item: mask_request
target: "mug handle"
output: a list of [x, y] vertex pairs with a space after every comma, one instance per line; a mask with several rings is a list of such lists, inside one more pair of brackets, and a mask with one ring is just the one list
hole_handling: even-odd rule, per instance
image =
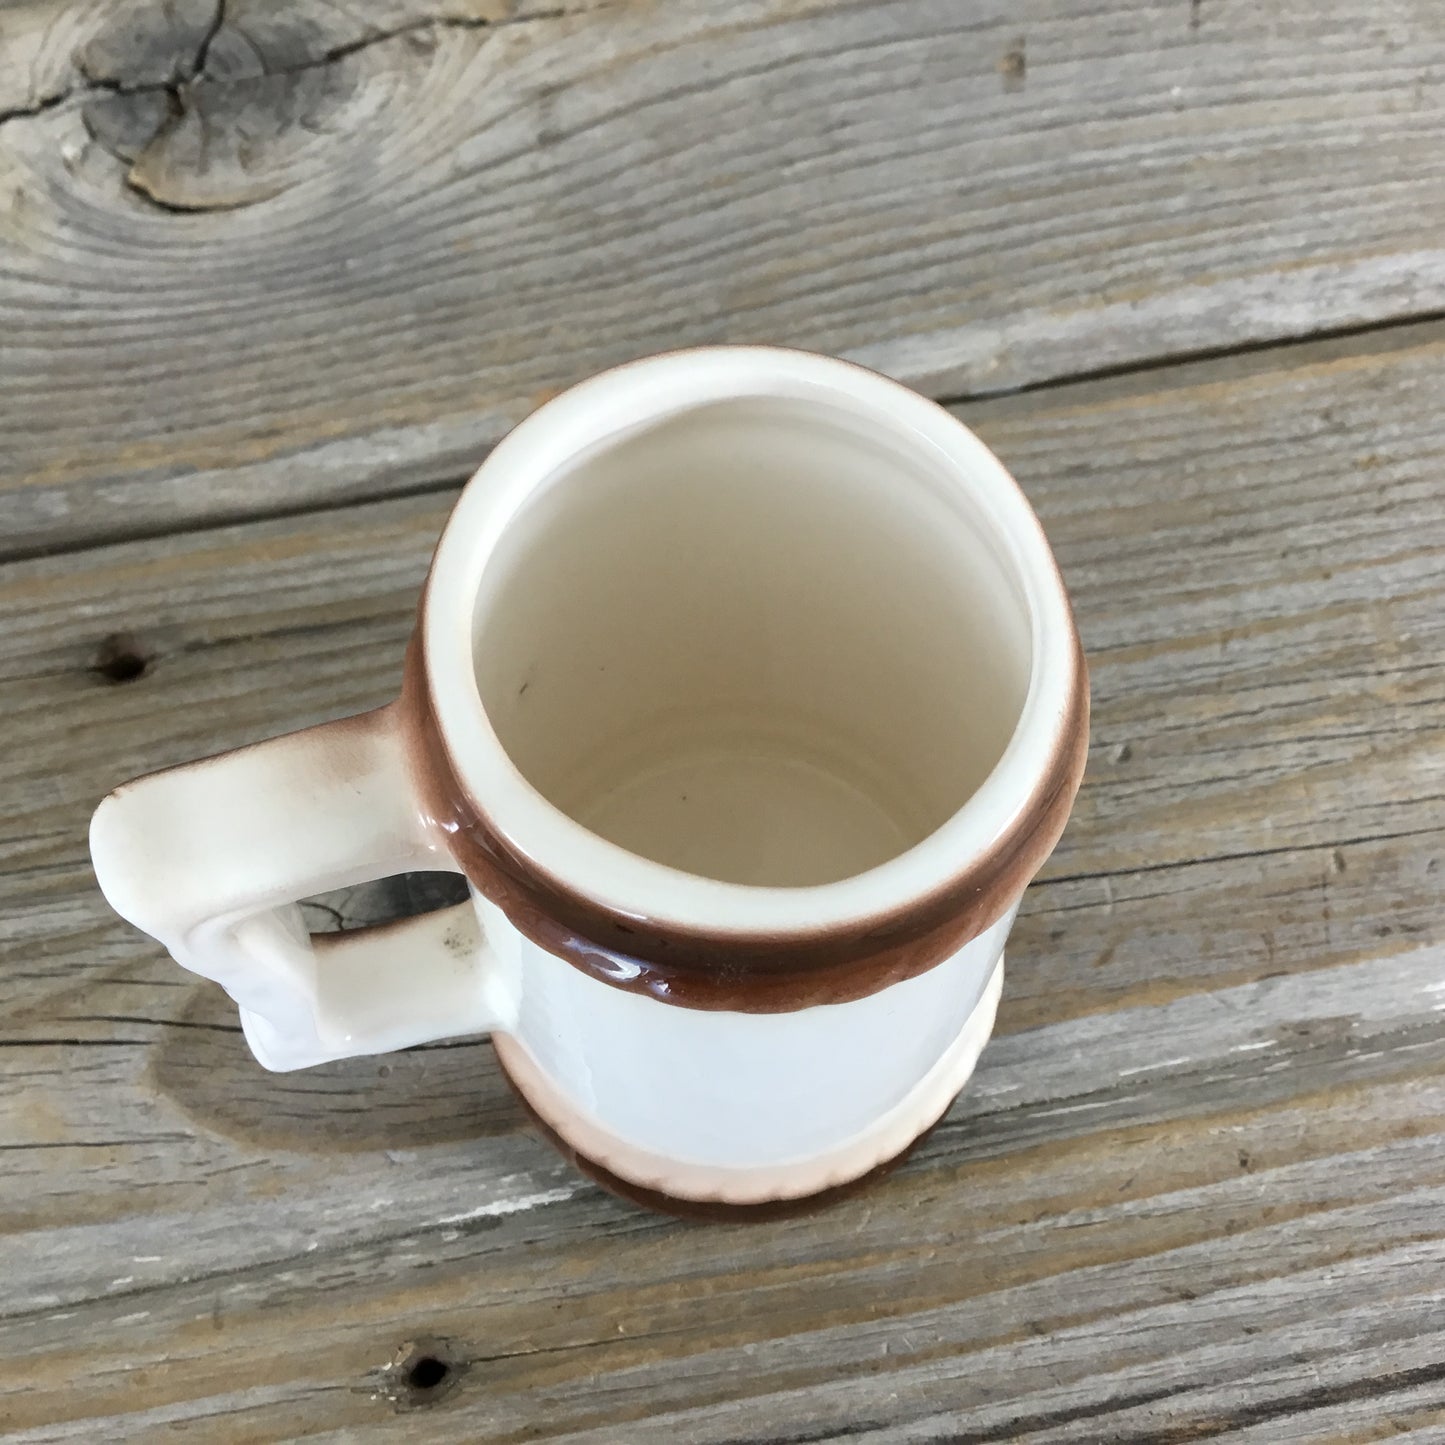
[[182, 966], [221, 984], [238, 1004], [247, 1042], [262, 1065], [277, 1071], [395, 1049], [446, 1036], [490, 1031], [500, 1023], [504, 988], [471, 902], [378, 927], [311, 937], [296, 902], [298, 898], [419, 868], [460, 871], [429, 826], [411, 783], [397, 703], [375, 711], [308, 729], [125, 783], [102, 800], [91, 822], [90, 847], [99, 887], [116, 912], [163, 943]]

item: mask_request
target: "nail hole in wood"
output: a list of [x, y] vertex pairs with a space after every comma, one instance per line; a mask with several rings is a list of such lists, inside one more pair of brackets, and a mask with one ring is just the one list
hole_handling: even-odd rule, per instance
[[411, 1363], [406, 1373], [406, 1382], [409, 1389], [419, 1393], [433, 1391], [442, 1385], [452, 1372], [447, 1362], [427, 1353], [421, 1356]]
[[152, 659], [134, 635], [129, 633], [113, 633], [106, 636], [98, 647], [91, 670], [108, 683], [117, 684], [133, 682], [145, 674]]
[[401, 1409], [417, 1409], [433, 1405], [450, 1395], [460, 1378], [465, 1362], [449, 1342], [435, 1337], [427, 1337], [408, 1342], [400, 1348], [385, 1371], [385, 1381], [382, 1393]]
[[998, 60], [997, 68], [1003, 79], [1005, 90], [1021, 90], [1027, 82], [1027, 57], [1025, 41], [1022, 37]]

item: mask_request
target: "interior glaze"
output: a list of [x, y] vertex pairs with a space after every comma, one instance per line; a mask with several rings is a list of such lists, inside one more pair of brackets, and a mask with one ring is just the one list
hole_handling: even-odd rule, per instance
[[491, 725], [516, 768], [548, 801], [596, 833], [643, 857], [709, 878], [766, 887], [837, 882], [888, 860], [922, 840], [959, 809], [998, 762], [1020, 717], [1030, 677], [1030, 617], [985, 518], [935, 454], [878, 434], [835, 404], [748, 398], [699, 406], [609, 441], [549, 478], [506, 529], [478, 597], [474, 628], [476, 682]]

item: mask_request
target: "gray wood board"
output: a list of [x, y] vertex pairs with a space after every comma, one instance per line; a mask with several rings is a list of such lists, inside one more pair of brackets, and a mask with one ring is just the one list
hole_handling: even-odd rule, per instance
[[[912, 1438], [1176, 1440], [1416, 1389], [1440, 1419], [1445, 1180], [1440, 1142], [1445, 1029], [1416, 1012], [1442, 972], [1438, 950], [1062, 1023], [1000, 1040], [927, 1152], [892, 1180], [818, 1218], [756, 1226], [688, 1227], [643, 1216], [581, 1184], [514, 1134], [468, 1148], [399, 1150], [382, 1171], [340, 1152], [273, 1195], [237, 1161], [203, 1188], [192, 1160], [193, 1203], [157, 1212], [141, 1197], [115, 1219], [56, 1231], [84, 1267], [36, 1308], [0, 1325], [8, 1422], [52, 1438], [156, 1439], [167, 1424], [257, 1440], [339, 1429], [347, 1439], [395, 1431], [382, 1368], [408, 1338], [436, 1334], [467, 1368], [456, 1391], [418, 1426], [419, 1438], [508, 1440], [569, 1435], [618, 1441], [822, 1438], [885, 1425]], [[1146, 1038], [1162, 1051], [1177, 1028], [1189, 1039], [1185, 1055], [1121, 1075]], [[1060, 1063], [1042, 1088], [1035, 1080], [1040, 1056]]]
[[559, 386], [639, 353], [696, 342], [766, 340], [847, 353], [944, 397], [1005, 390], [1150, 360], [1445, 310], [1445, 147], [1441, 147], [1445, 14], [1434, 0], [1328, 0], [979, 4], [918, 0], [505, 4], [498, 0], [389, 0], [372, 8], [180, 0], [168, 7], [30, 0], [0, 12], [0, 485], [10, 493], [0, 547], [8, 555], [434, 486], [464, 476], [505, 428]]
[[[0, 1153], [0, 1420], [20, 1439], [584, 1439], [610, 1442], [817, 1439], [1026, 1441], [1364, 1438], [1384, 1420], [1423, 1440], [1445, 1427], [1445, 1152], [1445, 941], [1441, 935], [1445, 494], [1438, 404], [1445, 392], [1445, 328], [1429, 324], [960, 406], [1016, 471], [1047, 524], [1077, 605], [1094, 673], [1094, 746], [1079, 809], [1015, 928], [1001, 1028], [970, 1090], [900, 1174], [820, 1216], [748, 1227], [689, 1227], [640, 1214], [583, 1182], [528, 1134], [483, 1042], [461, 1041], [279, 1077], [251, 1063], [228, 1002], [107, 913], [84, 859], [84, 821], [97, 796], [122, 776], [384, 701], [394, 689], [417, 586], [450, 496], [412, 497], [137, 542], [0, 567], [0, 684], [9, 744], [0, 759]], [[456, 1387], [426, 1413], [398, 1414], [397, 1352], [424, 1336], [457, 1364]], [[121, 684], [93, 671], [103, 638], [123, 630], [145, 669]]]

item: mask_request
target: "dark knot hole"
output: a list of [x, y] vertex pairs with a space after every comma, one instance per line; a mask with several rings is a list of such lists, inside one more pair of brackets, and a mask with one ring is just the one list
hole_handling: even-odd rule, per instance
[[134, 635], [127, 633], [112, 633], [105, 637], [98, 647], [91, 669], [108, 683], [117, 684], [132, 682], [145, 674], [151, 661], [151, 656]]
[[430, 1407], [449, 1397], [466, 1366], [465, 1360], [457, 1351], [453, 1342], [437, 1337], [429, 1337], [411, 1341], [401, 1347], [386, 1370], [387, 1384], [382, 1393], [401, 1410]]
[[409, 1388], [418, 1392], [428, 1392], [439, 1388], [447, 1379], [451, 1372], [451, 1367], [447, 1362], [433, 1355], [425, 1354], [414, 1360], [406, 1371], [406, 1382]]

